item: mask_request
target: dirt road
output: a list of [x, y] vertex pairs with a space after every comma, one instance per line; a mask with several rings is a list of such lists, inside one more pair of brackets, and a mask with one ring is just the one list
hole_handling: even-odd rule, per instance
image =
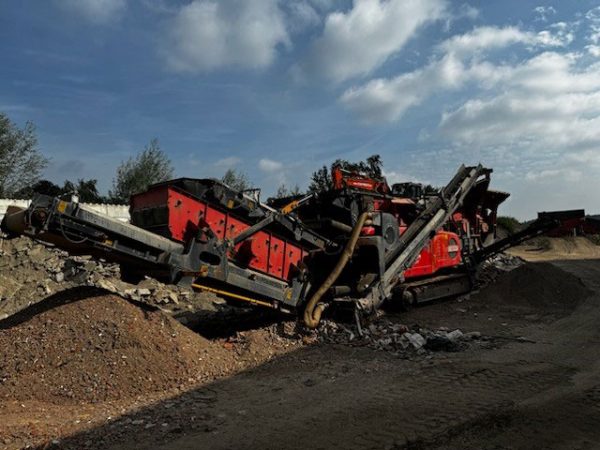
[[[499, 284], [506, 296], [499, 299], [484, 292], [460, 303], [447, 302], [416, 309], [398, 316], [390, 315], [390, 320], [482, 332], [484, 340], [462, 352], [415, 355], [408, 357], [370, 348], [327, 344], [304, 346], [260, 366], [157, 403], [62, 440], [57, 446], [73, 448], [258, 449], [354, 448], [367, 449], [402, 448], [437, 449], [600, 449], [600, 260], [556, 260], [551, 268], [532, 262], [531, 278], [537, 273], [551, 273], [550, 279], [535, 279], [541, 293], [534, 302], [513, 301], [528, 283], [527, 275], [514, 279], [515, 286]], [[571, 274], [581, 278], [587, 292]]]

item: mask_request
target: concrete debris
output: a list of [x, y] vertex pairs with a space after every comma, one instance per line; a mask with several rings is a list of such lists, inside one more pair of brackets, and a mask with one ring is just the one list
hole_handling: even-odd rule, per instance
[[89, 256], [71, 256], [66, 252], [50, 246], [46, 246], [27, 238], [18, 238], [4, 241], [0, 238], [0, 317], [9, 316], [62, 290], [82, 286], [97, 287], [131, 300], [144, 302], [170, 312], [187, 311], [215, 311], [218, 306], [212, 303], [217, 297], [208, 293], [195, 293], [187, 289], [163, 284], [151, 278], [145, 278], [136, 286], [120, 280], [120, 269], [118, 265], [94, 259]]
[[423, 336], [418, 333], [405, 333], [404, 336], [413, 347], [418, 350], [419, 349], [425, 345], [427, 341]]
[[468, 340], [474, 340], [481, 339], [482, 335], [480, 332], [474, 331], [473, 332], [469, 332], [464, 334], [463, 337]]
[[343, 324], [325, 320], [319, 328], [317, 338], [322, 342], [344, 344], [355, 346], [364, 346], [394, 353], [408, 357], [412, 354], [426, 354], [430, 352], [455, 352], [464, 350], [468, 347], [470, 342], [475, 341], [481, 338], [481, 333], [476, 331], [465, 333], [458, 329], [449, 331], [446, 327], [435, 330], [423, 328], [416, 325], [410, 328], [391, 319], [384, 317], [378, 319], [362, 329], [362, 336], [359, 332], [356, 324]]
[[477, 283], [479, 288], [482, 288], [496, 281], [497, 278], [502, 274], [513, 270], [523, 265], [525, 262], [522, 258], [507, 254], [499, 254], [484, 261], [481, 265], [477, 275]]
[[450, 340], [452, 341], [456, 341], [463, 337], [463, 334], [461, 330], [458, 329], [451, 332], [447, 333], [446, 337]]

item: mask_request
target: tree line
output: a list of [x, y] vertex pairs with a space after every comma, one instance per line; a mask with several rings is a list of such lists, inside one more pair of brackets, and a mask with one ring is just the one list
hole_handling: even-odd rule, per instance
[[96, 179], [65, 180], [62, 186], [40, 177], [50, 161], [39, 149], [34, 123], [28, 122], [20, 129], [5, 113], [0, 113], [0, 198], [30, 199], [35, 192], [53, 196], [77, 194], [81, 202], [89, 203], [109, 203], [126, 204], [132, 194], [143, 191], [151, 184], [167, 180], [173, 177], [174, 169], [168, 156], [161, 150], [157, 139], [153, 139], [139, 154], [124, 161], [118, 166], [108, 195], [103, 195], [99, 192]]
[[[0, 198], [29, 199], [35, 192], [53, 196], [77, 194], [81, 202], [89, 203], [106, 203], [127, 204], [131, 195], [146, 190], [149, 185], [174, 178], [174, 168], [171, 161], [161, 148], [157, 139], [152, 139], [140, 153], [118, 164], [109, 194], [104, 196], [99, 192], [96, 179], [65, 180], [62, 186], [42, 178], [42, 173], [49, 163], [49, 159], [43, 155], [39, 149], [34, 123], [28, 122], [20, 129], [6, 114], [0, 112]], [[282, 184], [277, 188], [275, 198], [291, 197], [328, 190], [332, 187], [331, 168], [338, 165], [347, 170], [360, 172], [372, 177], [381, 178], [383, 163], [380, 156], [375, 154], [363, 161], [355, 162], [339, 159], [333, 162], [330, 167], [324, 166], [312, 173], [309, 189], [305, 192], [296, 185], [292, 187]], [[244, 191], [253, 189], [253, 184], [244, 172], [234, 169], [228, 169], [220, 180], [236, 190]]]

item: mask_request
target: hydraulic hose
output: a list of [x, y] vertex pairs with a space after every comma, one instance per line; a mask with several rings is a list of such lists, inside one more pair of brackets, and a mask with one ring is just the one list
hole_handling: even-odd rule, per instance
[[350, 238], [341, 254], [337, 264], [329, 275], [311, 297], [307, 304], [304, 314], [304, 321], [307, 327], [312, 328], [316, 328], [320, 322], [321, 316], [326, 306], [324, 303], [319, 303], [320, 299], [331, 287], [335, 282], [345, 267], [352, 256], [362, 229], [367, 219], [371, 217], [370, 213], [364, 211], [359, 217], [352, 231]]

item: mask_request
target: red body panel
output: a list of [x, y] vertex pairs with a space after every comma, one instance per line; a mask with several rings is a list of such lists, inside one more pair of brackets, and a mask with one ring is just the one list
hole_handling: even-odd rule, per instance
[[199, 209], [195, 208], [187, 201], [186, 196], [177, 191], [168, 189], [168, 196], [169, 222], [169, 229], [173, 239], [183, 242], [193, 238], [198, 233], [198, 225], [199, 219], [206, 213], [205, 208]]
[[332, 169], [332, 180], [334, 189], [352, 188], [365, 190], [366, 191], [376, 191], [382, 193], [390, 191], [385, 180], [379, 180], [368, 177], [357, 172], [350, 172], [342, 170], [339, 166]]
[[[414, 278], [433, 275], [441, 269], [445, 268], [458, 266], [462, 263], [460, 238], [456, 233], [440, 230], [436, 234], [427, 246], [422, 250], [414, 264], [408, 269], [404, 273], [405, 278]], [[404, 222], [402, 218], [407, 210], [411, 210], [415, 208], [415, 204], [412, 200], [403, 198], [393, 198], [395, 199], [374, 200], [374, 210], [383, 211], [393, 214], [398, 221], [400, 236], [408, 228], [408, 224]], [[372, 227], [364, 227], [362, 231], [362, 235], [372, 235], [376, 234], [376, 230]], [[463, 219], [462, 214], [458, 213], [453, 219], [459, 223], [463, 223]]]
[[[132, 211], [138, 211], [146, 209], [159, 208], [166, 209], [163, 213], [165, 223], [160, 223], [147, 229], [160, 228], [164, 236], [179, 242], [186, 242], [195, 237], [200, 228], [208, 226], [218, 239], [232, 239], [251, 225], [235, 217], [227, 211], [223, 211], [167, 185], [160, 185], [146, 192], [133, 196], [131, 204]], [[259, 231], [247, 239], [237, 244], [230, 254], [230, 259], [239, 266], [256, 270], [286, 281], [296, 274], [298, 265], [307, 254], [302, 248], [267, 231]]]
[[275, 276], [279, 278], [283, 278], [283, 273], [285, 242], [282, 240], [273, 236], [269, 240], [269, 254], [268, 265], [267, 270], [269, 274]]
[[430, 242], [428, 246], [422, 250], [419, 256], [413, 265], [403, 273], [406, 279], [431, 275], [443, 268], [458, 266], [461, 262], [461, 255], [460, 240], [457, 234], [451, 232], [439, 231]]
[[[571, 236], [575, 235], [578, 231], [582, 230], [586, 230], [585, 223], [585, 218], [575, 218], [571, 219], [562, 220], [560, 226], [546, 233], [548, 236], [553, 237]], [[592, 229], [590, 233], [590, 228], [592, 228], [588, 226], [588, 230], [585, 232], [592, 234], [594, 234]]]

